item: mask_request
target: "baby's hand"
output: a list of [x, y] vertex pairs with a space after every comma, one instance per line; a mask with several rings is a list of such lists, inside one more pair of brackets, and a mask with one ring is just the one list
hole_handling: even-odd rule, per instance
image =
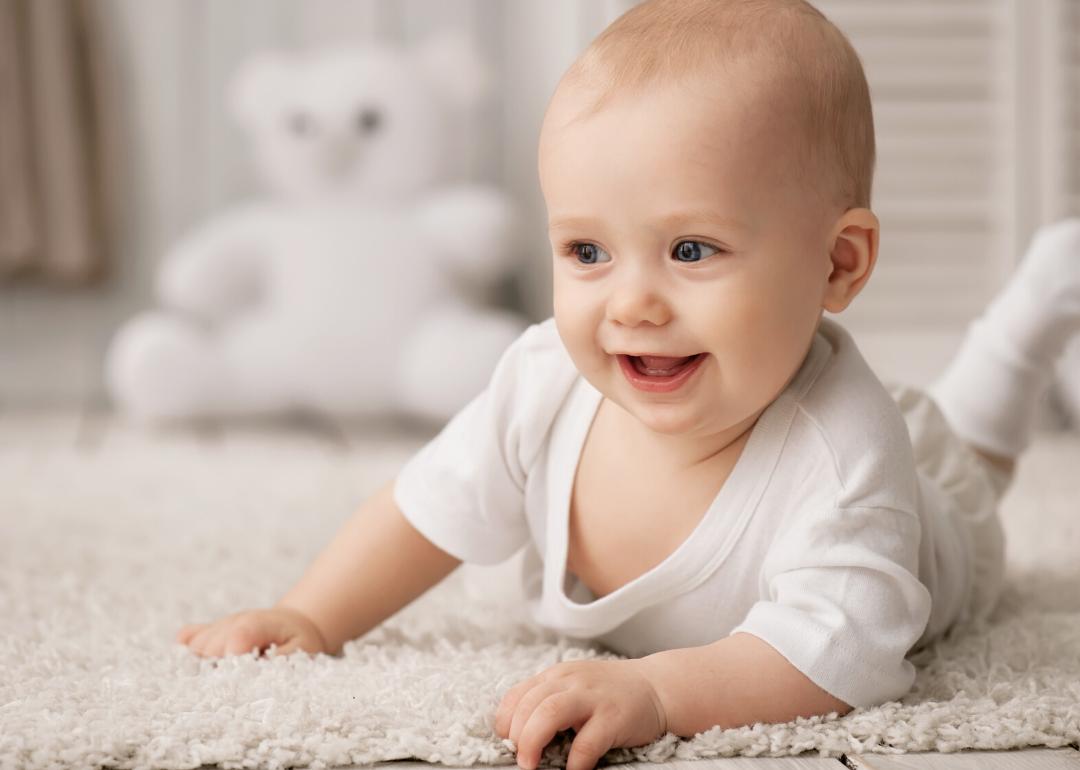
[[188, 645], [192, 651], [203, 657], [220, 657], [230, 654], [245, 654], [257, 649], [262, 652], [274, 644], [278, 655], [287, 655], [300, 649], [313, 653], [328, 652], [321, 633], [312, 621], [299, 611], [279, 607], [267, 610], [242, 611], [210, 624], [194, 624], [183, 627], [176, 636], [175, 643]]
[[646, 745], [666, 733], [666, 717], [660, 700], [652, 684], [645, 676], [638, 660], [597, 661], [593, 660], [560, 663], [514, 686], [503, 699], [498, 710], [495, 729], [501, 737], [510, 739], [516, 747], [518, 766], [527, 770], [534, 770], [539, 763], [543, 749], [559, 731], [573, 729], [576, 734], [572, 742], [566, 770], [591, 770], [604, 753], [614, 747]]

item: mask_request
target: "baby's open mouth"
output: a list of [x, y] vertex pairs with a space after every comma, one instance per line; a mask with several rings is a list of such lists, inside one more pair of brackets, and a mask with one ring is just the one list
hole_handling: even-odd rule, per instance
[[708, 356], [705, 352], [688, 356], [669, 356], [617, 354], [620, 368], [628, 382], [637, 390], [652, 393], [672, 393], [680, 389], [691, 380]]
[[628, 357], [634, 368], [640, 374], [655, 377], [668, 377], [676, 375], [697, 358], [700, 354], [678, 357], [645, 355]]

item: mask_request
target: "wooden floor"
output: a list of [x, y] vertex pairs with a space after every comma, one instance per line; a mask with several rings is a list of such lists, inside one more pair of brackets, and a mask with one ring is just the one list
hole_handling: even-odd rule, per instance
[[[1077, 770], [1080, 766], [1080, 751], [1070, 748], [1055, 749], [1032, 749], [1002, 752], [966, 752], [951, 754], [925, 753], [921, 754], [848, 756], [837, 758], [804, 755], [778, 758], [757, 758], [741, 757], [691, 761], [679, 760], [661, 764], [641, 763], [608, 766], [607, 770], [735, 770], [854, 770]], [[431, 770], [432, 765], [420, 762], [394, 762], [375, 765], [386, 770]]]
[[[400, 451], [418, 447], [434, 433], [433, 428], [390, 421], [340, 422], [310, 415], [269, 421], [207, 422], [182, 427], [148, 428], [119, 418], [102, 409], [70, 410], [0, 410], [0, 453], [7, 451], [71, 452], [85, 456], [137, 448], [146, 451], [184, 451], [227, 454], [302, 449], [339, 453], [362, 453], [390, 445]], [[807, 755], [779, 758], [738, 758], [671, 762], [655, 766], [660, 770], [706, 770], [711, 767], [732, 770], [882, 770], [1080, 770], [1080, 749], [1073, 747], [1054, 749], [1038, 748], [1004, 752], [968, 752], [949, 754], [868, 755], [831, 758]], [[382, 763], [389, 770], [431, 770], [431, 764], [415, 762]], [[628, 770], [646, 770], [646, 763], [612, 767]]]

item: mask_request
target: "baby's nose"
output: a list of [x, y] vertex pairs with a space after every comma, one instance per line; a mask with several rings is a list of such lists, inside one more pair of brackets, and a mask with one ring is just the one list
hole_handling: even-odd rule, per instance
[[623, 276], [616, 284], [607, 304], [607, 321], [627, 326], [637, 326], [643, 323], [647, 323], [659, 326], [668, 322], [671, 317], [671, 306], [659, 281], [645, 270], [635, 270]]

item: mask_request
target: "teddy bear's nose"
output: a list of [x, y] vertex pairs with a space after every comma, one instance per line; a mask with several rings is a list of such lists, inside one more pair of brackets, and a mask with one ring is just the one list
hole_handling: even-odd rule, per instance
[[332, 177], [339, 178], [345, 176], [355, 165], [358, 153], [356, 142], [344, 137], [336, 137], [328, 140], [323, 149], [321, 161], [325, 172]]

